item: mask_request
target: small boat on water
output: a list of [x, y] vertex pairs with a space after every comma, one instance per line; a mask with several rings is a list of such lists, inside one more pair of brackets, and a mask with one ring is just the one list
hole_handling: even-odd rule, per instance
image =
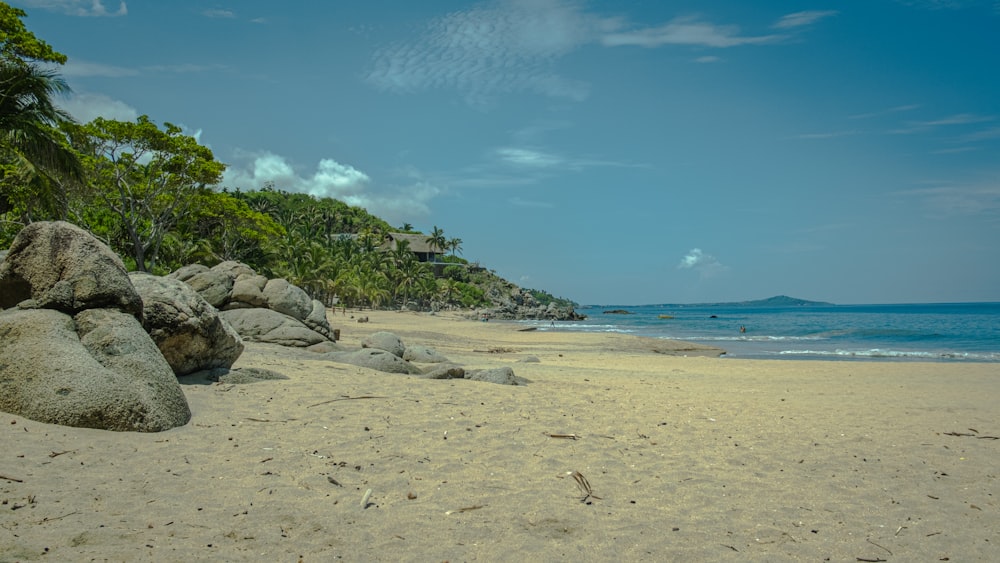
[[657, 317], [660, 319], [672, 319], [675, 317], [671, 315], [662, 314]]

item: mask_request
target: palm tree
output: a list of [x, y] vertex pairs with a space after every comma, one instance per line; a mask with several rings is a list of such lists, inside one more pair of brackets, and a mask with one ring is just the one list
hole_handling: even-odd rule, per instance
[[[22, 181], [27, 180], [30, 193], [22, 193], [23, 203], [41, 200], [50, 200], [53, 195], [64, 201], [64, 194], [50, 192], [63, 190], [63, 180], [79, 181], [83, 178], [82, 166], [76, 153], [68, 147], [65, 136], [57, 128], [64, 123], [73, 123], [73, 118], [53, 103], [55, 95], [68, 93], [70, 89], [64, 80], [54, 71], [41, 69], [35, 65], [21, 62], [1, 61], [0, 66], [0, 159], [14, 166]], [[7, 195], [0, 203], [0, 208], [14, 204], [10, 199], [11, 190], [3, 190]]]
[[448, 240], [446, 244], [454, 257], [457, 253], [461, 253], [463, 240], [460, 238], [455, 237]]
[[426, 241], [433, 251], [434, 249], [441, 251], [447, 248], [448, 242], [444, 235], [444, 231], [436, 226], [434, 226], [431, 235], [427, 237]]

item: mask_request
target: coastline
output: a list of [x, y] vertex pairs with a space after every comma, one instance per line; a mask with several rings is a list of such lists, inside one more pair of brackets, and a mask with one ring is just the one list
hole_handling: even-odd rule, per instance
[[[469, 321], [455, 315], [367, 311], [368, 324], [329, 312], [347, 348], [375, 331], [390, 330], [409, 344], [430, 346], [470, 369], [509, 365], [528, 385], [512, 387], [462, 380], [424, 380], [313, 359], [306, 354], [251, 343], [235, 367], [260, 367], [282, 372], [290, 379], [242, 385], [184, 383], [194, 417], [187, 426], [158, 434], [126, 434], [47, 425], [4, 413], [0, 469], [0, 552], [12, 560], [107, 558], [113, 560], [483, 560], [538, 559], [888, 560], [990, 561], [1000, 540], [1000, 489], [995, 468], [1000, 432], [1000, 381], [992, 364], [902, 363], [723, 359], [680, 343], [617, 334], [523, 331], [517, 323]], [[584, 476], [594, 496], [585, 498], [572, 471]], [[368, 508], [359, 506], [369, 488]]]

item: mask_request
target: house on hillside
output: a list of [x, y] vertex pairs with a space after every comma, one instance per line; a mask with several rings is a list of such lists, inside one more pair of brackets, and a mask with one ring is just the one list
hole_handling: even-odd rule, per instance
[[409, 250], [415, 255], [420, 262], [427, 262], [436, 263], [438, 254], [445, 249], [436, 248], [432, 247], [428, 241], [428, 236], [424, 234], [409, 234], [394, 232], [386, 234], [386, 242], [382, 247], [392, 251], [396, 251], [399, 241], [407, 241]]

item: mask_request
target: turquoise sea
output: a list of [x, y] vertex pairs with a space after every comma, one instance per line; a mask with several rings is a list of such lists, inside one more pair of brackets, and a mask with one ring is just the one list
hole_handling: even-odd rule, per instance
[[[584, 306], [576, 310], [589, 318], [582, 321], [555, 322], [527, 321], [522, 322], [543, 331], [613, 332], [702, 343], [725, 349], [729, 358], [870, 360], [891, 361], [1000, 362], [1000, 303], [957, 303], [953, 304], [824, 305], [775, 307], [727, 305]], [[605, 314], [613, 310], [624, 310], [629, 314]]]

